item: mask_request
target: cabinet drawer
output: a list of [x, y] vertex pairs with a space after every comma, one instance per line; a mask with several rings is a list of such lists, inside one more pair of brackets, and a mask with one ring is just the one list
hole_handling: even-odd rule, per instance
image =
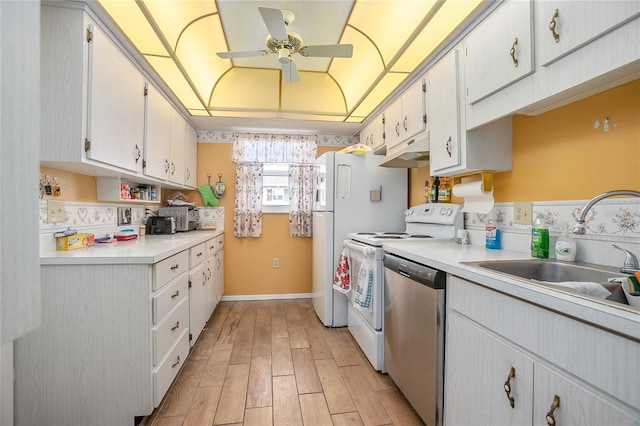
[[163, 287], [166, 284], [171, 281], [182, 273], [187, 271], [189, 260], [189, 252], [185, 250], [154, 265], [153, 291]]
[[189, 307], [188, 298], [184, 298], [168, 316], [152, 329], [153, 341], [153, 361], [155, 365], [163, 358], [168, 350], [176, 341], [182, 331], [189, 328]]
[[184, 329], [182, 333], [177, 341], [168, 354], [153, 372], [153, 387], [154, 407], [158, 407], [172, 382], [180, 370], [186, 359], [189, 351], [188, 329]]
[[218, 238], [217, 237], [211, 239], [206, 242], [205, 241], [206, 250], [205, 248], [207, 258], [211, 256], [215, 253], [217, 246], [217, 242]]
[[179, 304], [182, 299], [188, 296], [188, 285], [189, 279], [187, 274], [184, 274], [168, 285], [152, 298], [153, 308], [153, 324], [155, 324], [166, 316], [173, 308]]
[[201, 243], [189, 249], [190, 255], [190, 264], [189, 262], [190, 269], [204, 261], [206, 254], [205, 243]]

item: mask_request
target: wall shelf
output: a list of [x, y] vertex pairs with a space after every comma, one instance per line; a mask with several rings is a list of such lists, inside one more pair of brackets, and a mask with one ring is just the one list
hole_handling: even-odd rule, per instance
[[[161, 200], [161, 187], [158, 185], [151, 185], [123, 179], [119, 177], [96, 177], [97, 193], [97, 201], [111, 201], [135, 203], [150, 204], [148, 203], [159, 204]], [[146, 200], [142, 195], [140, 199], [125, 198], [122, 197], [123, 193], [127, 193], [127, 191], [123, 191], [122, 185], [135, 188], [155, 188], [155, 198], [151, 198], [152, 191], [148, 194]]]

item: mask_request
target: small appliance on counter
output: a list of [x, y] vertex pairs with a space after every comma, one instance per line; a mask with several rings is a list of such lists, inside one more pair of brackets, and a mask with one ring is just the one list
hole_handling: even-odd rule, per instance
[[176, 219], [172, 216], [149, 216], [146, 221], [146, 235], [172, 234], [176, 234]]
[[173, 206], [171, 207], [160, 207], [158, 210], [158, 215], [166, 217], [175, 217], [175, 232], [184, 232], [196, 230], [198, 226], [198, 213], [194, 206]]

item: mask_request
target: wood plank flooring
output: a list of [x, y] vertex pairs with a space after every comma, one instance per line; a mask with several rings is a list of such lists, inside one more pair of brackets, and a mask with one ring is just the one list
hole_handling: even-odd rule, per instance
[[218, 305], [183, 367], [160, 406], [141, 423], [145, 426], [264, 425], [305, 425], [309, 426], [348, 425], [424, 425], [388, 375], [375, 371], [346, 328], [325, 328], [319, 320], [309, 299], [238, 302], [222, 302]]

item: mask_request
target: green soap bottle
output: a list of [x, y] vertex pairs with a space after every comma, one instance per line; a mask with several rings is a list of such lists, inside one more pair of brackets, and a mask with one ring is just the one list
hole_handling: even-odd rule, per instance
[[549, 232], [542, 215], [539, 213], [532, 228], [531, 247], [531, 257], [546, 259], [549, 257]]

